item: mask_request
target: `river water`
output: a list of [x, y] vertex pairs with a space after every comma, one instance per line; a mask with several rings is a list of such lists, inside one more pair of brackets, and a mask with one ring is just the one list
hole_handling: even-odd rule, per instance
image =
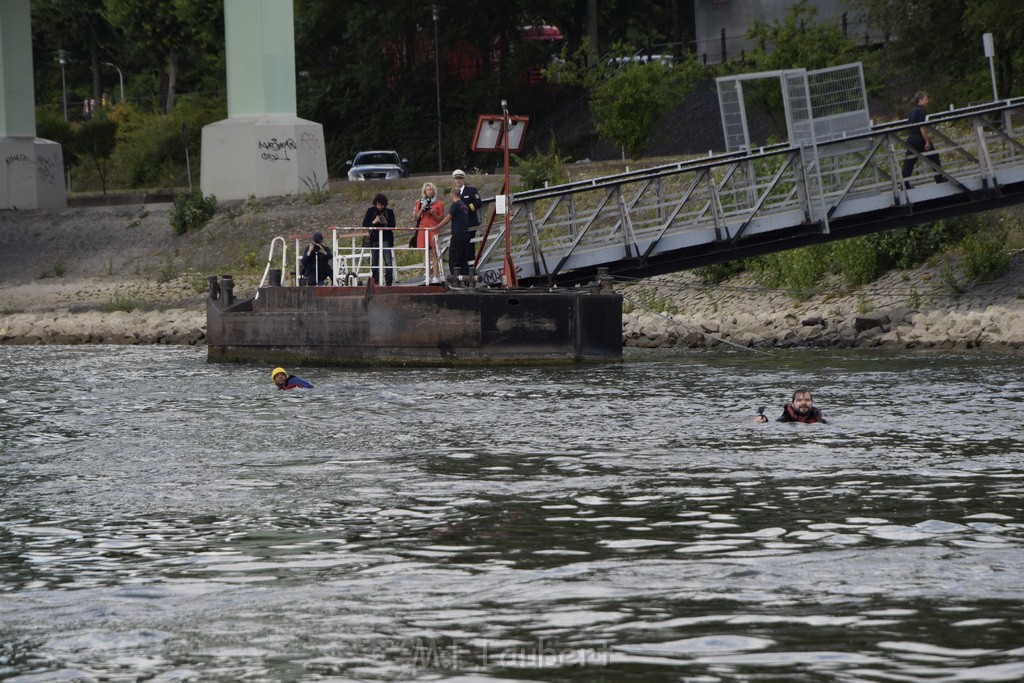
[[[0, 679], [15, 681], [83, 680], [588, 681], [1019, 681], [1024, 675], [1024, 365], [1013, 355], [877, 354], [859, 351], [629, 353], [623, 364], [578, 368], [363, 370], [288, 368], [316, 383], [315, 391], [276, 392], [266, 367], [210, 365], [195, 347], [0, 347]], [[831, 425], [756, 424], [751, 419], [760, 404], [774, 417], [790, 392], [799, 385], [812, 386]]]

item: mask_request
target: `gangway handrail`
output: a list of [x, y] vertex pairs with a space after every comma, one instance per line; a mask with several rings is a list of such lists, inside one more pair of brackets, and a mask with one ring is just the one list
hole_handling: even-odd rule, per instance
[[969, 116], [987, 113], [994, 113], [1021, 106], [1024, 106], [1024, 97], [1017, 97], [998, 101], [990, 102], [953, 109], [934, 112], [927, 115], [926, 120], [930, 122], [935, 121], [953, 120]]
[[[997, 113], [1024, 106], [1024, 97], [1012, 98], [954, 109], [930, 113], [926, 117], [926, 123], [931, 124], [968, 118], [982, 114]], [[921, 125], [920, 123], [908, 123], [904, 117], [896, 120], [874, 124], [870, 132], [861, 133], [850, 137], [850, 139], [872, 133], [885, 132], [892, 130], [912, 129]]]
[[[545, 188], [513, 193], [516, 201], [548, 199], [577, 191], [585, 191], [659, 176], [714, 167], [737, 159], [755, 161], [798, 146], [787, 142], [758, 147], [756, 151], [741, 150], [700, 157], [688, 160], [589, 179], [556, 185]], [[984, 114], [1001, 112], [1024, 105], [1024, 96], [930, 115], [927, 123], [932, 124], [973, 117]], [[912, 129], [921, 125], [901, 120], [874, 125], [870, 130], [840, 138], [833, 138], [819, 143], [821, 147], [872, 138], [880, 133], [889, 133]], [[495, 196], [482, 198], [483, 204], [494, 203]]]
[[[759, 147], [757, 152], [738, 151], [668, 164], [617, 174], [599, 177], [591, 180], [581, 181], [552, 186], [546, 188], [513, 193], [515, 201], [537, 200], [557, 197], [575, 192], [592, 190], [598, 188], [611, 187], [631, 182], [656, 178], [660, 176], [677, 174], [689, 171], [697, 171], [721, 165], [730, 162], [754, 160], [771, 157], [790, 148], [789, 144], [778, 144], [770, 146]], [[495, 201], [493, 196], [482, 199], [483, 204]]]
[[[735, 151], [700, 157], [642, 169], [638, 169], [600, 177], [514, 193], [518, 199], [528, 199], [543, 198], [555, 191], [555, 194], [561, 194], [578, 189], [588, 190], [598, 187], [652, 177], [659, 174], [688, 170], [717, 162], [726, 161], [733, 159], [744, 159], [749, 153], [745, 151]], [[764, 150], [787, 147], [780, 144], [758, 148]], [[494, 196], [483, 199], [484, 203], [494, 201]]]

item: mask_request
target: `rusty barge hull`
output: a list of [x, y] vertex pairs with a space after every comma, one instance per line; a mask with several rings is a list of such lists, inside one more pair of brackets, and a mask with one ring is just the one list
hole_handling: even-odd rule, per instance
[[558, 364], [622, 361], [622, 296], [606, 288], [545, 291], [527, 290], [448, 289], [444, 287], [270, 287], [262, 287], [254, 299], [207, 298], [207, 359], [212, 362], [268, 362], [273, 364], [439, 366], [447, 365]]

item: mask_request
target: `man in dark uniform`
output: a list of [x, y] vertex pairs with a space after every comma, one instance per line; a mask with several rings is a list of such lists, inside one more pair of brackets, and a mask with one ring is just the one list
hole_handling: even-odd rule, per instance
[[456, 169], [452, 175], [455, 189], [458, 190], [461, 199], [468, 209], [469, 233], [468, 260], [475, 264], [476, 255], [473, 240], [476, 234], [476, 229], [481, 223], [478, 212], [481, 207], [481, 200], [478, 190], [474, 187], [465, 184], [466, 173], [460, 169]]

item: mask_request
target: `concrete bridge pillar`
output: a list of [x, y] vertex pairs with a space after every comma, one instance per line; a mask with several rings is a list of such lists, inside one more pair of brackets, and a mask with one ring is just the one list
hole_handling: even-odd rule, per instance
[[36, 138], [33, 67], [29, 0], [1, 0], [0, 5], [0, 161], [0, 209], [63, 208], [66, 204], [62, 148], [58, 143]]
[[328, 178], [322, 125], [298, 118], [296, 112], [293, 0], [224, 0], [227, 74], [228, 118], [204, 127], [202, 134], [201, 187], [203, 194], [215, 194], [218, 199], [239, 199], [304, 193], [313, 188], [326, 188]]

